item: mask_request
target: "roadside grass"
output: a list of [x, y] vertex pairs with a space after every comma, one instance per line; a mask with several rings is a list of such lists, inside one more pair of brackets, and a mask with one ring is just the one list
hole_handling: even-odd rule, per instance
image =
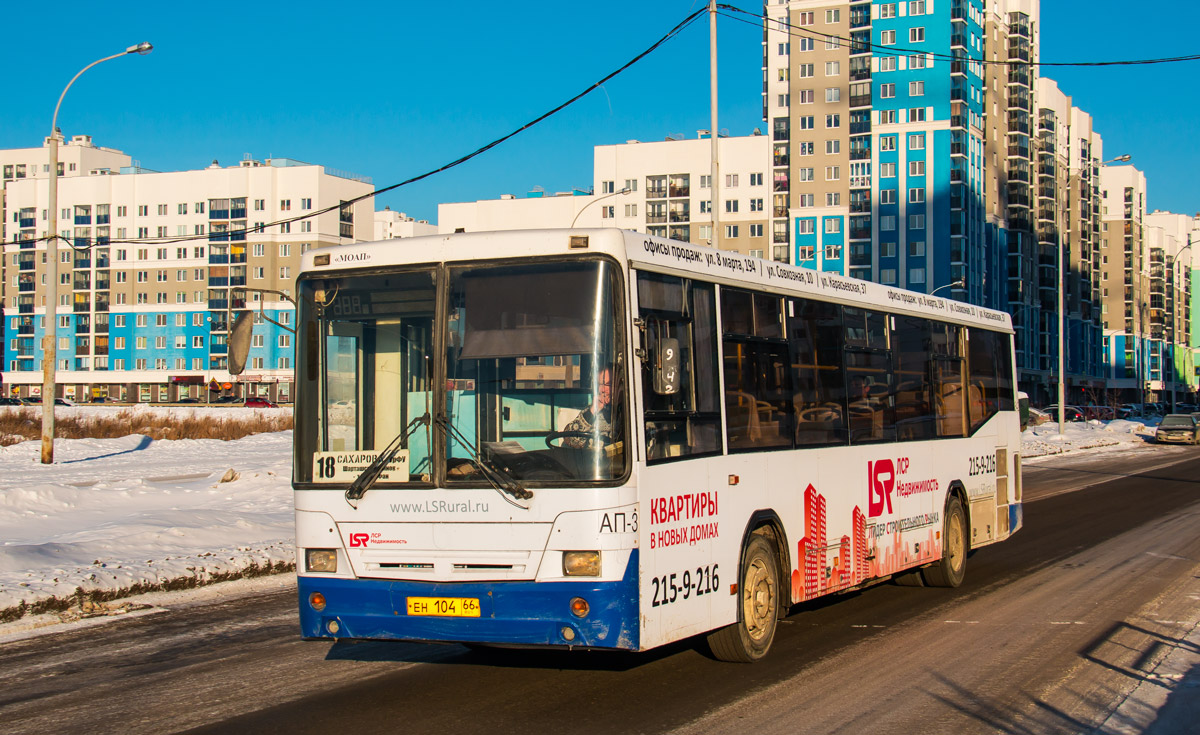
[[[230, 417], [224, 418], [189, 416], [177, 417], [145, 412], [121, 411], [113, 415], [88, 417], [70, 416], [55, 416], [55, 437], [65, 439], [118, 438], [134, 434], [147, 436], [154, 440], [201, 439], [234, 440], [255, 434], [290, 430], [294, 426], [291, 413], [266, 413], [249, 417]], [[41, 437], [41, 408], [0, 411], [0, 446], [8, 446]]]

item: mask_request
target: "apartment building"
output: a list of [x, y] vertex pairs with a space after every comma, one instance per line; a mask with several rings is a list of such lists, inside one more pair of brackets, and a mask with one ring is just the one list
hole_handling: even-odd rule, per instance
[[771, 126], [774, 189], [772, 232], [790, 236], [793, 263], [924, 291], [947, 287], [953, 297], [982, 304], [985, 285], [983, 51], [983, 1], [913, 2], [790, 0], [769, 6], [764, 36], [764, 116]]
[[1128, 402], [1154, 401], [1154, 383], [1159, 365], [1156, 358], [1151, 365], [1152, 356], [1160, 354], [1152, 345], [1150, 298], [1151, 260], [1144, 234], [1146, 183], [1145, 175], [1133, 166], [1110, 166], [1100, 168], [1100, 186], [1102, 194], [1102, 294], [1102, 305], [1104, 332], [1103, 354], [1107, 372], [1107, 386], [1112, 397]]
[[426, 220], [418, 220], [402, 212], [396, 212], [385, 206], [384, 210], [379, 210], [374, 213], [374, 240], [386, 240], [412, 237], [437, 233], [437, 226], [431, 224]]
[[[1044, 322], [1044, 338], [1037, 346], [1038, 370], [1025, 366], [1026, 386], [1035, 401], [1044, 388], [1050, 390], [1046, 400], [1058, 400], [1052, 384], [1057, 382], [1060, 319], [1066, 319], [1063, 339], [1068, 402], [1093, 404], [1104, 387], [1102, 296], [1106, 283], [1102, 280], [1100, 170], [1102, 155], [1102, 138], [1093, 130], [1091, 116], [1073, 105], [1053, 80], [1043, 77], [1036, 82], [1036, 135], [1032, 141], [1036, 163], [1034, 172], [1036, 225], [1039, 323]], [[1063, 311], [1055, 303], [1061, 290]]]
[[[1161, 291], [1164, 301], [1166, 354], [1164, 379], [1164, 390], [1169, 392], [1173, 389], [1177, 395], [1194, 393], [1199, 383], [1196, 366], [1200, 363], [1196, 354], [1200, 346], [1200, 322], [1198, 322], [1192, 287], [1197, 271], [1197, 257], [1194, 246], [1200, 239], [1200, 215], [1190, 216], [1156, 210], [1145, 217], [1145, 224], [1153, 260], [1154, 248], [1162, 248], [1163, 273]], [[1156, 284], [1152, 277], [1151, 296], [1153, 301]]]
[[[275, 158], [188, 171], [154, 172], [134, 166], [91, 170], [87, 175], [59, 180], [59, 283], [47, 284], [45, 231], [47, 226], [47, 186], [34, 180], [15, 180], [7, 184], [11, 244], [4, 245], [3, 256], [8, 275], [3, 282], [5, 389], [23, 395], [40, 394], [42, 350], [48, 292], [57, 305], [57, 366], [61, 395], [80, 401], [103, 397], [126, 401], [171, 401], [183, 397], [205, 398], [204, 387], [215, 381], [228, 394], [291, 400], [294, 362], [294, 307], [285, 296], [292, 294], [300, 255], [308, 249], [367, 240], [375, 234], [371, 199], [344, 204], [373, 190], [370, 180], [289, 159]], [[228, 375], [228, 332], [235, 318], [244, 310], [254, 311], [256, 324], [247, 371], [238, 377]], [[238, 291], [239, 286], [280, 293]]]
[[690, 139], [675, 136], [659, 142], [628, 141], [624, 144], [595, 146], [592, 192], [576, 190], [550, 195], [538, 189], [522, 197], [505, 194], [500, 199], [439, 204], [438, 229], [444, 233], [530, 228], [581, 227], [618, 227], [768, 258], [774, 254], [768, 228], [771, 185], [765, 165], [770, 139], [762, 134], [718, 138], [721, 177], [715, 209], [712, 199], [711, 172], [711, 139], [705, 131]]
[[[130, 156], [118, 150], [95, 145], [90, 135], [75, 135], [68, 142], [59, 134], [59, 155], [58, 172], [60, 177], [70, 177], [86, 175], [95, 171], [115, 171], [132, 164]], [[7, 214], [5, 195], [9, 183], [30, 180], [49, 178], [49, 136], [40, 147], [6, 149], [0, 150], [0, 183], [3, 187], [0, 191], [0, 212]], [[6, 241], [11, 230], [9, 216], [4, 216], [0, 231]]]

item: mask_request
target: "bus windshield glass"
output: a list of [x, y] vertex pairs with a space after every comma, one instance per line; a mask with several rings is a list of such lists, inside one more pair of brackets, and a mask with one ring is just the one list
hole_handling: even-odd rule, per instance
[[465, 266], [449, 270], [445, 414], [448, 424], [445, 448], [448, 482], [478, 482], [485, 479], [481, 473], [493, 468], [526, 485], [611, 481], [626, 474], [625, 397], [617, 356], [621, 354], [615, 294], [619, 292], [615, 267], [603, 260], [511, 265]]
[[403, 447], [379, 478], [379, 484], [429, 480], [432, 474], [430, 417], [433, 407], [433, 323], [435, 312], [436, 276], [432, 268], [421, 271], [301, 281], [296, 422], [297, 442], [295, 477], [299, 481], [345, 485], [354, 480], [398, 436]]

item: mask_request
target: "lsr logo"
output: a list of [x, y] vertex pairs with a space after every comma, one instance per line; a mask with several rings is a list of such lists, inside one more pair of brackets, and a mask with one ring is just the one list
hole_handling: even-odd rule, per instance
[[867, 468], [869, 489], [868, 508], [868, 517], [873, 518], [884, 514], [885, 510], [887, 514], [893, 513], [892, 500], [892, 495], [895, 490], [898, 475], [903, 475], [908, 471], [910, 460], [905, 457], [894, 460], [886, 459], [869, 462]]
[[349, 538], [351, 547], [367, 547], [370, 536], [366, 533], [350, 533]]

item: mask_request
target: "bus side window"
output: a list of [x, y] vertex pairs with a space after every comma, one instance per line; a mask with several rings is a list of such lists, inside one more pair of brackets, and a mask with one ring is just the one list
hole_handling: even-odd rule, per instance
[[792, 389], [787, 346], [783, 339], [782, 298], [775, 296], [722, 287], [721, 291], [727, 436], [730, 452], [785, 448], [792, 447]]
[[1013, 396], [1011, 373], [1011, 356], [1006, 335], [972, 327], [969, 331], [968, 350], [969, 381], [968, 386], [968, 400], [970, 415], [970, 428], [972, 433], [1000, 410], [1012, 410]]
[[[687, 457], [713, 454], [721, 452], [720, 415], [717, 387], [717, 361], [714, 286], [680, 278], [640, 272], [637, 277], [639, 316], [643, 323], [643, 347], [645, 358], [642, 362], [643, 398], [647, 461], [651, 463]], [[653, 356], [657, 354], [659, 344], [666, 339], [677, 340], [679, 348], [679, 387], [672, 395], [655, 392]]]
[[852, 444], [892, 441], [896, 439], [894, 401], [890, 352], [888, 342], [887, 316], [883, 313], [845, 307], [843, 311], [846, 346], [844, 357], [847, 382], [847, 414], [849, 418], [850, 440]]
[[794, 390], [793, 395], [793, 411], [795, 418], [795, 446], [845, 445], [848, 438], [845, 415], [845, 398], [842, 368], [843, 330], [841, 308], [834, 304], [793, 297], [787, 301], [786, 321]]

